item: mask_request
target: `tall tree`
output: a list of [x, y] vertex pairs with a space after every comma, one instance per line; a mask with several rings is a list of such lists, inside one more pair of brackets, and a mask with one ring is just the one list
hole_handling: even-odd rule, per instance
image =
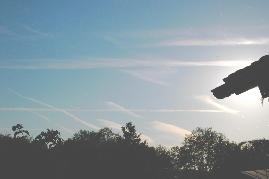
[[96, 132], [95, 131], [81, 130], [79, 132], [75, 133], [72, 139], [70, 139], [76, 142], [89, 142], [97, 144], [100, 143], [112, 142], [116, 142], [120, 137], [120, 135], [115, 133], [109, 128], [105, 127], [107, 128], [103, 128]]
[[134, 144], [140, 144], [142, 142], [140, 136], [142, 135], [137, 133], [134, 125], [130, 122], [128, 124], [127, 122], [125, 126], [121, 127], [123, 134], [124, 139], [127, 143]]
[[25, 138], [25, 139], [30, 136], [29, 132], [28, 131], [24, 129], [22, 124], [19, 124], [12, 126], [12, 130], [14, 133], [14, 138]]
[[36, 143], [40, 144], [44, 146], [49, 149], [52, 149], [58, 145], [63, 143], [63, 140], [60, 135], [60, 132], [56, 131], [58, 130], [47, 129], [47, 131], [43, 131], [37, 136], [36, 137], [33, 142]]
[[201, 128], [197, 128], [189, 135], [185, 139], [182, 147], [174, 149], [177, 154], [178, 163], [180, 168], [184, 170], [191, 171], [195, 171], [201, 174], [209, 174], [214, 172], [218, 170], [222, 167], [226, 160], [234, 149], [236, 148], [236, 144], [230, 143], [226, 137], [222, 134], [214, 131], [210, 128], [203, 129]]

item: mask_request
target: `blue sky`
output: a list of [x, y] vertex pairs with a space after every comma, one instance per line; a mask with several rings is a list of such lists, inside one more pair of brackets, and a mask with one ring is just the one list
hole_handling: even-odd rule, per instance
[[233, 96], [224, 100], [216, 100], [209, 91], [222, 83], [222, 79], [232, 72], [247, 65], [268, 53], [269, 38], [268, 9], [269, 2], [265, 0], [255, 1], [249, 0], [233, 1], [207, 0], [201, 1], [189, 0], [161, 1], [157, 0], [141, 1], [118, 0], [102, 1], [15, 1], [1, 0], [0, 5], [0, 123], [2, 133], [10, 132], [11, 125], [22, 123], [34, 135], [47, 128], [59, 129], [63, 137], [67, 138], [80, 129], [97, 130], [105, 126], [111, 127], [115, 131], [119, 131], [119, 127], [127, 122], [132, 121], [152, 145], [161, 144], [169, 146], [181, 144], [185, 135], [197, 127], [211, 127], [223, 133], [234, 142], [259, 138], [269, 138], [268, 103], [261, 105], [258, 88], [239, 96]]

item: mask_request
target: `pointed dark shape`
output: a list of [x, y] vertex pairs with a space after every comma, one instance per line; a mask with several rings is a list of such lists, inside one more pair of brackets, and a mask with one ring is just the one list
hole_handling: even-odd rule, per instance
[[261, 95], [263, 99], [269, 97], [269, 55], [266, 55], [262, 57], [257, 61], [251, 63], [251, 65], [237, 71], [231, 74], [227, 77], [222, 80], [226, 83], [212, 90], [211, 91], [216, 98], [221, 99], [228, 97], [233, 94], [234, 94], [238, 95], [251, 89], [257, 87], [259, 88]]

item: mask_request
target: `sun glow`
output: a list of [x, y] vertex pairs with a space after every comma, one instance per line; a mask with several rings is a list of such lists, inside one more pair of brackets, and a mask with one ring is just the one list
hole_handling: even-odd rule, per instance
[[259, 105], [261, 104], [261, 96], [258, 88], [253, 88], [255, 89], [252, 89], [246, 92], [239, 95], [232, 95], [231, 97], [232, 99], [236, 104], [248, 106]]

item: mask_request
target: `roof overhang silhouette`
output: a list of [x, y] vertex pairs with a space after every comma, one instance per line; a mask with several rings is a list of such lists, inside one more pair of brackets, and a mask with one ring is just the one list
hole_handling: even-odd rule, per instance
[[223, 79], [224, 83], [224, 84], [212, 90], [211, 90], [213, 94], [216, 98], [221, 99], [228, 97], [233, 94], [234, 94], [238, 95], [251, 89], [257, 87], [259, 88], [261, 95], [263, 99], [269, 97], [269, 55], [268, 55], [261, 57], [259, 60], [254, 62], [250, 65], [231, 74], [227, 77]]

